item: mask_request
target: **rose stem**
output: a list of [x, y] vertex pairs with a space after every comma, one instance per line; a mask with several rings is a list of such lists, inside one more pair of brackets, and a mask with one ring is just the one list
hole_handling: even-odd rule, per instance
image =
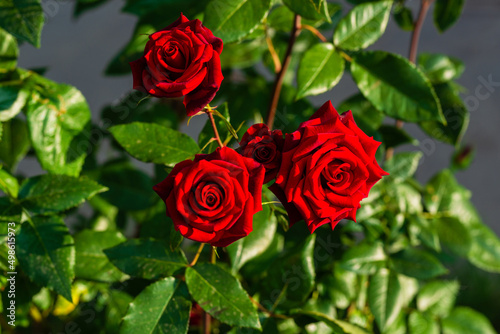
[[221, 140], [216, 126], [214, 118], [212, 113], [209, 108], [206, 112], [210, 120], [215, 137], [218, 143], [221, 148], [225, 146], [224, 145]]
[[301, 18], [299, 15], [295, 15], [293, 22], [292, 30], [285, 56], [281, 69], [276, 75], [272, 92], [270, 104], [268, 109], [266, 125], [272, 130], [278, 102], [283, 82], [284, 76], [289, 66], [291, 59], [293, 46], [300, 31], [300, 26]]
[[315, 35], [323, 42], [328, 42], [327, 38], [320, 32], [314, 27], [306, 24], [301, 24], [300, 29], [306, 29], [313, 33]]
[[201, 243], [195, 256], [193, 260], [189, 265], [190, 267], [194, 266], [197, 262], [203, 249], [205, 245], [205, 243]]
[[[434, 0], [422, 0], [419, 13], [416, 21], [414, 27], [412, 34], [409, 52], [409, 58], [408, 56], [409, 61], [415, 64], [416, 62], [418, 46], [421, 30], [430, 6]], [[394, 148], [391, 147], [387, 149], [385, 156], [386, 161], [387, 160], [391, 159], [394, 153]], [[395, 126], [399, 129], [403, 128], [404, 123], [402, 120], [396, 120]]]

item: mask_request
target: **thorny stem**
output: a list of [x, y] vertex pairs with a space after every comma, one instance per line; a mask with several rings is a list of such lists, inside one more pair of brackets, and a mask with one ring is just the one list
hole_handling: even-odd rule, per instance
[[[415, 64], [416, 62], [418, 46], [421, 31], [427, 14], [431, 4], [435, 0], [422, 0], [419, 13], [417, 19], [415, 23], [414, 28], [411, 39], [410, 47], [409, 52], [409, 58], [408, 56], [409, 61]], [[391, 159], [394, 153], [394, 148], [391, 147], [387, 149], [385, 156], [385, 160]], [[400, 120], [396, 120], [395, 124], [397, 128], [401, 129], [405, 123]]]
[[275, 80], [272, 92], [270, 104], [268, 109], [266, 125], [271, 129], [272, 129], [274, 123], [274, 119], [276, 115], [276, 111], [283, 82], [284, 77], [290, 63], [292, 54], [292, 50], [295, 42], [300, 32], [300, 26], [301, 18], [299, 15], [295, 15], [291, 34], [283, 63], [281, 69], [277, 74]]
[[212, 111], [212, 108], [208, 105], [207, 105], [204, 110], [205, 112], [208, 116], [211, 123], [215, 138], [221, 148], [225, 146], [224, 145], [221, 140], [217, 129]]
[[205, 245], [205, 243], [201, 243], [195, 256], [191, 263], [189, 265], [190, 267], [194, 266], [197, 262], [203, 249]]

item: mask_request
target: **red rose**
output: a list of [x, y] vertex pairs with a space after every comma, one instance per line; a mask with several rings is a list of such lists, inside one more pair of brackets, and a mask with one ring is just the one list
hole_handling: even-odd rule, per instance
[[214, 97], [219, 88], [223, 78], [220, 65], [220, 54], [223, 48], [222, 40], [214, 36], [210, 30], [204, 27], [198, 19], [189, 21], [182, 13], [180, 18], [166, 28], [150, 35], [144, 51], [144, 55], [139, 59], [130, 63], [133, 74], [133, 88], [150, 94], [157, 97], [166, 97], [171, 98], [184, 96], [184, 103], [188, 116], [192, 116], [204, 108]]
[[266, 171], [264, 182], [265, 184], [275, 178], [281, 163], [281, 151], [283, 147], [284, 139], [281, 130], [276, 130], [270, 131], [267, 125], [260, 123], [251, 126], [243, 136], [240, 145], [239, 151], [243, 156], [254, 159], [255, 161], [260, 163], [265, 167]]
[[341, 219], [348, 218], [355, 221], [355, 214], [360, 205], [360, 201], [367, 196], [371, 187], [387, 173], [380, 168], [375, 158], [375, 154], [380, 143], [369, 137], [358, 128], [350, 111], [346, 112], [339, 116], [329, 100], [307, 121], [302, 123], [297, 131], [286, 135], [281, 166], [277, 176], [277, 182], [270, 188], [283, 203], [288, 212], [291, 225], [303, 218], [312, 234], [317, 227], [330, 222], [332, 230]]
[[225, 247], [237, 240], [248, 235], [252, 230], [253, 215], [257, 212], [262, 210], [261, 195], [265, 170], [262, 166], [251, 159], [245, 158], [232, 149], [223, 147], [210, 154], [197, 154], [194, 161], [188, 160], [178, 163], [164, 181], [156, 185], [154, 189], [161, 198], [165, 201], [167, 216], [171, 217], [177, 230], [185, 237], [196, 241], [208, 243], [214, 246]]

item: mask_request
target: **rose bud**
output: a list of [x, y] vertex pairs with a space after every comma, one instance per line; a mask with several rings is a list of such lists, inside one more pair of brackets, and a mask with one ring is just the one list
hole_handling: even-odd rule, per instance
[[287, 210], [291, 225], [303, 218], [312, 234], [317, 227], [330, 222], [332, 230], [341, 219], [347, 218], [355, 221], [356, 212], [360, 205], [360, 201], [367, 196], [372, 186], [387, 173], [380, 168], [375, 158], [375, 154], [380, 143], [369, 137], [357, 127], [350, 110], [339, 116], [329, 100], [307, 121], [303, 122], [295, 132], [286, 135], [283, 151], [281, 166], [275, 183], [270, 188], [284, 205]]
[[217, 247], [225, 247], [237, 240], [248, 235], [253, 229], [252, 225], [253, 215], [257, 212], [262, 210], [261, 193], [265, 172], [265, 167], [251, 159], [242, 156], [232, 149], [227, 147], [223, 147], [210, 154], [196, 154], [194, 161], [188, 160], [178, 163], [164, 180], [153, 188], [166, 204], [166, 213], [173, 221], [175, 228], [185, 237], [189, 239], [210, 244]]
[[259, 123], [251, 126], [243, 136], [238, 151], [245, 157], [251, 158], [265, 167], [266, 171], [264, 182], [265, 184], [275, 178], [281, 163], [281, 151], [283, 147], [284, 139], [281, 130], [276, 130], [270, 131], [266, 124]]
[[150, 35], [142, 57], [130, 63], [133, 75], [133, 88], [156, 97], [176, 98], [184, 96], [184, 104], [188, 116], [192, 116], [204, 108], [215, 96], [223, 79], [220, 63], [220, 54], [223, 48], [223, 43], [221, 39], [214, 37], [211, 31], [202, 25], [200, 21], [196, 19], [191, 21], [181, 14], [179, 19], [164, 29]]

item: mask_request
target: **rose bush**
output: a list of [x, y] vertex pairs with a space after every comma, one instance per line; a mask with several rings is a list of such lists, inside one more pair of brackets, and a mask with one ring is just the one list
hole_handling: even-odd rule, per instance
[[339, 116], [329, 100], [306, 121], [301, 124], [296, 132], [286, 135], [283, 151], [282, 163], [277, 176], [276, 183], [270, 188], [283, 203], [288, 212], [291, 225], [301, 219], [305, 220], [311, 233], [323, 224], [330, 223], [333, 229], [340, 220], [346, 218], [356, 221], [356, 211], [360, 206], [360, 201], [367, 196], [372, 186], [384, 176], [389, 175], [380, 168], [375, 158], [376, 151], [381, 143], [376, 141], [369, 137], [357, 127], [350, 110]]
[[[41, 68], [31, 71], [16, 66], [21, 40], [38, 46], [45, 11], [38, 1], [7, 1], [0, 14], [0, 245], [1, 333], [65, 333], [130, 334], [152, 333], [187, 334], [201, 333], [377, 333], [496, 333], [483, 313], [499, 328], [497, 276], [485, 272], [500, 273], [500, 239], [483, 222], [470, 199], [470, 192], [461, 185], [453, 173], [470, 165], [473, 155], [468, 145], [459, 148], [469, 121], [474, 122], [460, 96], [463, 88], [455, 82], [464, 69], [460, 60], [441, 54], [416, 54], [424, 17], [430, 9], [441, 32], [455, 22], [463, 2], [421, 0], [418, 14], [410, 1], [354, 1], [342, 2], [299, 0], [126, 0], [122, 11], [138, 16], [131, 38], [110, 62], [105, 74], [121, 75], [133, 71], [133, 86], [146, 94], [134, 91], [104, 108], [99, 119], [77, 88], [44, 78]], [[382, 35], [392, 14], [404, 29], [414, 30], [408, 57], [368, 47]], [[340, 110], [353, 110], [339, 116], [329, 101], [318, 110], [310, 96], [326, 93], [340, 97], [346, 90], [330, 91], [348, 75], [357, 88], [344, 101], [334, 100]], [[434, 154], [448, 154], [454, 146], [456, 151], [451, 164], [423, 185], [414, 173], [427, 167]], [[418, 143], [405, 128], [403, 122], [412, 122], [430, 136]], [[77, 15], [106, 1], [77, 0], [74, 7]], [[35, 156], [44, 172], [33, 177]], [[443, 150], [431, 140], [439, 140], [454, 145]]]
[[194, 161], [186, 160], [176, 165], [165, 180], [153, 188], [166, 204], [168, 216], [172, 218], [176, 229], [184, 236], [193, 240], [210, 244], [217, 247], [225, 247], [237, 240], [248, 235], [252, 230], [252, 223], [253, 215], [262, 209], [261, 195], [265, 169], [259, 164], [250, 159], [243, 157], [230, 148], [223, 147], [210, 154], [204, 154], [196, 155]]
[[185, 96], [183, 101], [188, 116], [192, 116], [204, 108], [214, 97], [223, 79], [219, 57], [223, 48], [223, 43], [221, 39], [214, 37], [211, 31], [202, 25], [201, 20], [188, 20], [182, 13], [177, 20], [165, 28], [150, 35], [142, 57], [130, 63], [133, 75], [133, 88], [150, 94], [156, 97], [174, 98]]

